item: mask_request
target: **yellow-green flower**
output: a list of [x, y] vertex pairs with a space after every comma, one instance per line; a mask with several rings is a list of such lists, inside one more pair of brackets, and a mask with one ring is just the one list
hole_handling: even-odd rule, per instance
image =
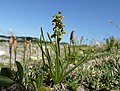
[[65, 30], [63, 30], [63, 27], [66, 25], [62, 23], [62, 18], [63, 20], [64, 16], [61, 16], [61, 12], [57, 12], [59, 13], [53, 16], [53, 18], [54, 18], [52, 22], [52, 25], [54, 25], [53, 32], [54, 30], [54, 34], [52, 34], [51, 38], [54, 38], [52, 37], [56, 38], [58, 38], [56, 39], [60, 41], [62, 38], [62, 34], [65, 34]]

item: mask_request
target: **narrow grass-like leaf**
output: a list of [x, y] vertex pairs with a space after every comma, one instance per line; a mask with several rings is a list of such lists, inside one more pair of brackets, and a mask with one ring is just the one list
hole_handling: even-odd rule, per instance
[[48, 32], [47, 34], [49, 39], [51, 44], [52, 44], [53, 48], [53, 51], [57, 52], [56, 51], [56, 45], [55, 47], [56, 43], [55, 45], [51, 38]]
[[36, 80], [37, 84], [37, 87], [39, 91], [40, 91], [41, 87], [42, 87], [43, 79], [43, 73], [41, 73], [41, 76], [40, 74]]
[[88, 53], [79, 63], [72, 68], [61, 77], [61, 80], [65, 77], [71, 72], [84, 62], [85, 62], [86, 58], [90, 55]]
[[41, 38], [40, 36], [40, 41], [38, 42], [37, 43], [40, 48], [42, 52], [42, 59], [45, 66], [45, 62], [44, 55], [46, 56], [43, 50], [43, 47]]
[[[54, 70], [53, 70], [51, 61], [51, 57], [49, 53], [49, 51], [47, 47], [47, 44], [45, 40], [42, 28], [41, 29], [40, 41], [39, 45], [43, 54], [42, 56], [44, 56], [44, 54], [47, 59], [49, 66], [51, 76], [54, 78], [53, 73], [54, 75]], [[46, 48], [44, 49], [42, 44], [46, 45], [44, 47]], [[43, 60], [44, 60], [44, 59], [43, 58]]]

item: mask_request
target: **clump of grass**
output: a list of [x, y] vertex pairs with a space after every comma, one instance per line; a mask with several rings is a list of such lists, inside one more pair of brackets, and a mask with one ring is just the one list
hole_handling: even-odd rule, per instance
[[112, 35], [111, 37], [106, 39], [106, 43], [107, 47], [106, 51], [108, 51], [112, 50], [115, 46], [115, 39]]

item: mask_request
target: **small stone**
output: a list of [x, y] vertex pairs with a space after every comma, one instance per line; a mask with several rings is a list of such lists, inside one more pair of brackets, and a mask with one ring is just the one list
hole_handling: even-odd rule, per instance
[[75, 90], [78, 91], [86, 91], [80, 86]]

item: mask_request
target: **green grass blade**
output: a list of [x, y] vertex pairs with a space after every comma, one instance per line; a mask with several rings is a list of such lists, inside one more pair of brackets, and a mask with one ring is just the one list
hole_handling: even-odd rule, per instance
[[89, 55], [88, 53], [79, 63], [72, 68], [61, 77], [61, 80], [65, 77], [71, 72], [84, 62], [85, 62], [85, 60]]
[[[48, 50], [46, 41], [45, 40], [42, 28], [41, 29], [41, 33], [40, 40], [40, 44], [39, 45], [42, 51], [43, 55], [45, 55], [45, 56], [47, 59], [49, 66], [51, 76], [54, 77], [54, 71], [52, 67], [51, 58], [50, 53], [49, 55], [49, 50]], [[45, 49], [43, 49], [43, 47], [42, 42], [45, 46]]]
[[52, 44], [53, 48], [53, 51], [56, 51], [56, 47], [49, 34], [48, 32], [47, 34], [49, 39], [51, 44]]

